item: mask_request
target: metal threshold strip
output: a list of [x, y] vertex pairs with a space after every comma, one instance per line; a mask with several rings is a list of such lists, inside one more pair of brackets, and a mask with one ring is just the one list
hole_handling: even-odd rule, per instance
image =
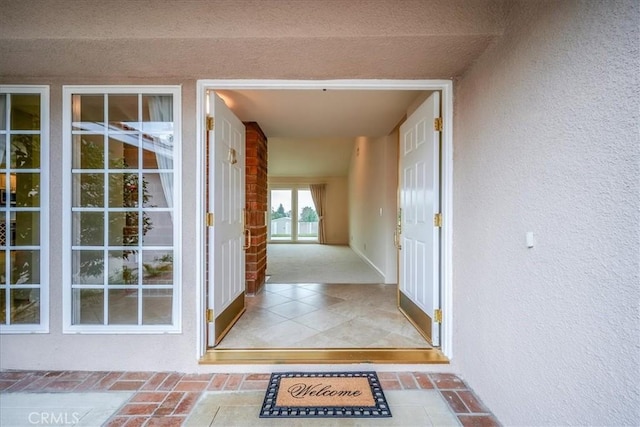
[[307, 348], [255, 348], [250, 349], [211, 349], [199, 360], [199, 364], [327, 364], [346, 363], [411, 364], [448, 364], [449, 360], [439, 349], [431, 348], [331, 348], [324, 349]]

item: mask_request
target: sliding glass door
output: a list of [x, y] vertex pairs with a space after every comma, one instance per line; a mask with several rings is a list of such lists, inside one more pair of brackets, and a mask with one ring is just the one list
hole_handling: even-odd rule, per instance
[[309, 188], [279, 188], [270, 190], [270, 205], [269, 240], [273, 242], [280, 241], [286, 242], [307, 241], [318, 241], [318, 222], [319, 220], [311, 195]]
[[312, 198], [311, 193], [309, 189], [297, 189], [297, 208], [298, 216], [297, 239], [303, 241], [318, 241], [318, 217]]
[[269, 238], [273, 241], [289, 241], [293, 240], [291, 213], [295, 211], [292, 210], [293, 202], [293, 191], [289, 189], [270, 190], [270, 203], [271, 207], [270, 214], [270, 227]]

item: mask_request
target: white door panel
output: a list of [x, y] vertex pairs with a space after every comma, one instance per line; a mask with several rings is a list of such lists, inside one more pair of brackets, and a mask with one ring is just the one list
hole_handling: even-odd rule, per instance
[[433, 320], [434, 311], [440, 308], [440, 235], [440, 229], [434, 225], [434, 215], [440, 212], [440, 132], [434, 129], [434, 120], [440, 116], [440, 104], [439, 93], [435, 92], [401, 125], [400, 132], [401, 143], [400, 170], [400, 234], [401, 250], [399, 275], [400, 305], [404, 312], [430, 341], [434, 345], [439, 345], [440, 325]]
[[208, 308], [213, 310], [213, 318], [208, 323], [208, 346], [216, 346], [244, 310], [245, 273], [244, 236], [244, 221], [243, 212], [245, 205], [244, 197], [245, 183], [245, 126], [213, 91], [207, 95], [211, 114], [214, 119], [214, 129], [209, 131], [208, 140], [208, 211], [214, 215], [213, 226], [207, 227], [208, 239]]

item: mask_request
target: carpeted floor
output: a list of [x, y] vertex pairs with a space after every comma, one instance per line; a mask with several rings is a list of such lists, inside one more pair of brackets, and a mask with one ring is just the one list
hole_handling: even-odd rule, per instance
[[351, 283], [355, 284], [368, 283], [384, 283], [384, 279], [374, 268], [361, 258], [349, 246], [310, 244], [269, 244], [267, 250], [267, 273], [270, 283]]

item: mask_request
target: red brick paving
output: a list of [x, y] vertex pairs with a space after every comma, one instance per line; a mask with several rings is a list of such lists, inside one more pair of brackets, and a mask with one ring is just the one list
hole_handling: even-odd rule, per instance
[[457, 392], [458, 395], [470, 411], [476, 413], [487, 413], [489, 412], [486, 407], [482, 404], [472, 392], [468, 390], [458, 391]]
[[500, 425], [494, 417], [489, 415], [462, 415], [458, 417], [460, 421], [464, 427], [499, 427]]
[[118, 381], [109, 387], [109, 391], [135, 391], [140, 389], [144, 385], [145, 381]]
[[146, 383], [142, 388], [144, 390], [156, 390], [159, 385], [162, 384], [169, 375], [168, 373], [155, 373], [152, 378], [148, 381]]
[[451, 374], [431, 374], [430, 376], [434, 383], [438, 389], [465, 389], [467, 388], [463, 381], [455, 375]]
[[[188, 374], [165, 372], [152, 373], [148, 372], [92, 372], [70, 371], [65, 372], [29, 371], [0, 371], [0, 392], [7, 393], [23, 391], [38, 392], [67, 392], [123, 390], [136, 392], [110, 419], [105, 425], [109, 427], [127, 427], [180, 426], [186, 419], [197, 403], [204, 391], [266, 390], [270, 374]], [[500, 425], [490, 412], [460, 378], [452, 374], [389, 372], [382, 372], [378, 374], [382, 386], [384, 390], [437, 389], [464, 427], [495, 427]]]
[[429, 380], [428, 374], [416, 372], [414, 372], [413, 375], [417, 382], [420, 389], [432, 389], [434, 388], [433, 384], [430, 379]]
[[411, 373], [406, 373], [402, 372], [404, 373], [399, 373], [397, 374], [398, 378], [404, 389], [417, 389], [418, 387], [413, 374]]
[[202, 393], [192, 392], [190, 393], [186, 393], [184, 397], [180, 402], [174, 411], [174, 415], [183, 415], [187, 416], [195, 406]]
[[216, 374], [213, 378], [207, 389], [207, 390], [214, 391], [218, 391], [223, 390], [229, 376], [228, 374]]
[[457, 414], [462, 413], [468, 413], [469, 411], [464, 403], [460, 398], [455, 391], [448, 391], [444, 390], [440, 393], [445, 399], [452, 410]]

